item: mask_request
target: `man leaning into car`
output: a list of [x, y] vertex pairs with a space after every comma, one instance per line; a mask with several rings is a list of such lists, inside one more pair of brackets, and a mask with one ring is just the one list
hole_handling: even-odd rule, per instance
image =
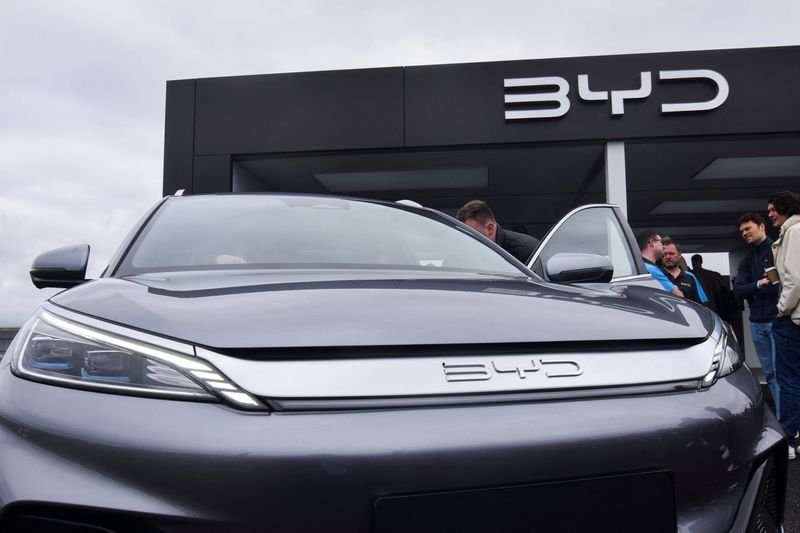
[[532, 236], [502, 228], [496, 221], [493, 213], [486, 202], [479, 200], [472, 200], [466, 204], [458, 211], [457, 216], [459, 220], [493, 241], [523, 263], [527, 263], [533, 253], [541, 242]]

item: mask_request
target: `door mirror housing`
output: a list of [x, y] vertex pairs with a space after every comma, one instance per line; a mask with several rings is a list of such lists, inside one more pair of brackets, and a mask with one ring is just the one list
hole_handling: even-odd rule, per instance
[[30, 272], [32, 282], [38, 288], [54, 287], [59, 288], [69, 288], [84, 283], [90, 248], [88, 244], [80, 244], [51, 250], [40, 255], [34, 260]]
[[[598, 256], [611, 263], [612, 278], [611, 283], [615, 281], [614, 276], [628, 283], [632, 280], [645, 280], [648, 276], [635, 237], [622, 212], [616, 206], [609, 204], [590, 204], [576, 208], [562, 218], [546, 235], [528, 263], [529, 268], [545, 280], [571, 283], [604, 281], [608, 274], [601, 274], [605, 269], [597, 259], [580, 258], [577, 254]], [[566, 256], [562, 261], [556, 262], [549, 266], [550, 260], [560, 254], [573, 254], [573, 258], [567, 262]], [[559, 280], [550, 277], [550, 270]], [[598, 279], [590, 279], [595, 273]]]
[[558, 283], [606, 283], [611, 281], [614, 270], [610, 259], [606, 256], [582, 253], [557, 253], [547, 261], [546, 268], [548, 280]]

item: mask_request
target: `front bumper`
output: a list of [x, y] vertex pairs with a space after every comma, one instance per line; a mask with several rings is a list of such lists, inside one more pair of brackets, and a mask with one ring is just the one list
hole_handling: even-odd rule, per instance
[[[374, 531], [378, 522], [376, 502], [395, 496], [523, 486], [548, 482], [582, 480], [660, 472], [670, 478], [675, 527], [680, 531], [729, 531], [749, 522], [750, 511], [741, 505], [758, 477], [759, 468], [769, 458], [778, 484], [785, 483], [786, 457], [781, 429], [763, 402], [757, 383], [746, 366], [703, 391], [632, 397], [454, 407], [265, 414], [247, 413], [218, 404], [144, 398], [83, 391], [32, 382], [11, 375], [6, 357], [0, 370], [0, 529], [14, 530], [26, 516], [107, 527], [112, 530], [198, 531], [202, 530], [273, 531]], [[620, 516], [613, 531], [643, 531], [651, 529]], [[537, 501], [525, 501], [530, 527], [537, 527]], [[577, 499], [571, 507], [580, 514], [583, 503]], [[609, 503], [615, 501], [615, 494], [602, 494]], [[607, 530], [600, 522], [594, 531]]]

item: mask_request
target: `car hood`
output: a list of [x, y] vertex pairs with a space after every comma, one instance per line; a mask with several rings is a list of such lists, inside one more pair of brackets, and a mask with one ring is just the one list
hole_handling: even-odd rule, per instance
[[470, 344], [635, 341], [701, 341], [714, 327], [713, 315], [702, 307], [659, 290], [634, 285], [617, 287], [612, 291], [553, 285], [529, 280], [467, 274], [456, 278], [424, 273], [357, 271], [207, 271], [140, 275], [123, 278], [100, 278], [54, 296], [50, 302], [85, 315], [214, 349], [293, 348], [379, 346], [466, 345]]

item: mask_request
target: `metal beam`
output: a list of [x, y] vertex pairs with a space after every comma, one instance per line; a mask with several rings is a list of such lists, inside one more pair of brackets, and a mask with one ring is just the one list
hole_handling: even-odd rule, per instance
[[625, 151], [625, 145], [623, 141], [606, 142], [605, 153], [605, 163], [606, 201], [619, 206], [623, 213], [627, 218], [627, 199], [626, 176]]

